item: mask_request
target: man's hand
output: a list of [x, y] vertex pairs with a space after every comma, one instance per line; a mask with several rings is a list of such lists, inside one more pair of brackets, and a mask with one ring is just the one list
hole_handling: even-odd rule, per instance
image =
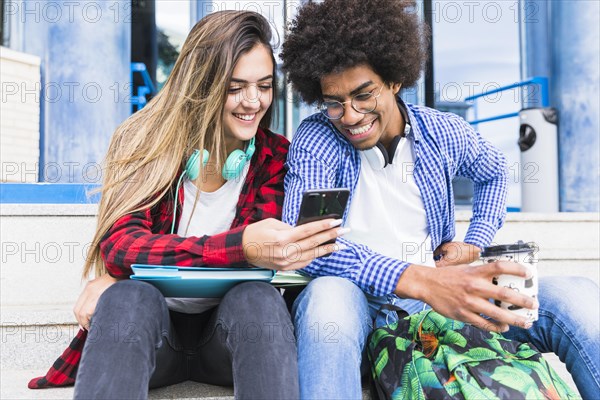
[[313, 222], [294, 227], [275, 219], [270, 218], [248, 225], [244, 231], [242, 241], [245, 257], [250, 264], [260, 267], [276, 270], [293, 270], [305, 267], [314, 259], [328, 254], [340, 248], [335, 244], [322, 245], [322, 244], [347, 232], [346, 228], [338, 228], [342, 221], [330, 219]]
[[452, 265], [470, 264], [480, 258], [481, 249], [474, 245], [462, 242], [446, 242], [439, 246], [434, 252], [434, 256], [436, 267], [446, 267]]
[[73, 310], [76, 318], [81, 327], [89, 331], [90, 320], [95, 310], [99, 298], [104, 292], [109, 287], [118, 281], [117, 279], [112, 277], [107, 273], [88, 282], [79, 297]]
[[[504, 274], [526, 277], [528, 273], [527, 267], [511, 262], [495, 262], [477, 266], [461, 265], [442, 268], [434, 268], [415, 265], [410, 265], [404, 272], [398, 282], [395, 294], [401, 297], [419, 299], [430, 305], [434, 310], [447, 317], [469, 323], [483, 329], [499, 332], [504, 332], [512, 325], [529, 328], [531, 323], [528, 319], [496, 306], [489, 299], [501, 300], [528, 309], [538, 309], [537, 300], [504, 287], [499, 287], [491, 282], [494, 277]], [[484, 319], [481, 314], [492, 318], [492, 320]]]

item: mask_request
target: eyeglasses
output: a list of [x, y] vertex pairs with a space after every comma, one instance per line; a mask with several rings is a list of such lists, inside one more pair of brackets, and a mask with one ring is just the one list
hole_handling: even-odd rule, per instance
[[350, 102], [353, 109], [357, 112], [364, 114], [372, 112], [377, 106], [377, 98], [380, 97], [383, 88], [383, 84], [379, 90], [379, 94], [375, 95], [373, 94], [378, 89], [376, 88], [369, 92], [364, 93], [360, 93], [352, 97], [351, 100], [345, 102], [333, 101], [325, 101], [318, 106], [320, 112], [330, 120], [338, 120], [342, 118], [345, 112], [345, 104]]

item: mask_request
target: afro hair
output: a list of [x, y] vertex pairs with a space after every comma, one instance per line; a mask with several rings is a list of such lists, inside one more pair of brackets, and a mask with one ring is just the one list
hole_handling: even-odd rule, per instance
[[430, 35], [426, 26], [420, 22], [414, 0], [326, 0], [321, 3], [309, 3], [300, 9], [296, 18], [291, 25], [280, 56], [283, 61], [283, 70], [288, 73], [288, 79], [305, 102], [312, 104], [322, 100], [320, 80], [323, 76], [341, 71], [359, 65], [368, 65], [387, 83], [400, 83], [405, 87], [410, 87], [417, 81], [426, 61]]

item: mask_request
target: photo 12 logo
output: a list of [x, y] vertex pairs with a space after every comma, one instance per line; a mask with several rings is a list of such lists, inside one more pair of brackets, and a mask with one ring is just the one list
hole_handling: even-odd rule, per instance
[[105, 94], [110, 95], [115, 103], [132, 103], [132, 90], [133, 84], [130, 82], [123, 83], [115, 82], [71, 82], [67, 81], [57, 82], [49, 82], [42, 84], [39, 82], [19, 82], [3, 81], [0, 85], [0, 98], [3, 103], [15, 102], [20, 103], [57, 103], [61, 102], [72, 103], [82, 102], [89, 103], [98, 103]]
[[7, 182], [17, 182], [24, 183], [37, 181], [38, 173], [44, 177], [44, 182], [49, 183], [77, 183], [100, 184], [103, 177], [103, 166], [95, 162], [89, 162], [85, 163], [64, 161], [65, 162], [50, 162], [42, 164], [38, 163], [14, 162], [4, 162], [0, 163], [0, 177]]
[[88, 23], [97, 23], [104, 20], [116, 23], [131, 23], [132, 11], [131, 1], [34, 1], [6, 0], [4, 8], [5, 20], [16, 20], [22, 23], [47, 23], [51, 24], [68, 23], [75, 23], [81, 21]]
[[540, 11], [540, 6], [537, 2], [529, 1], [525, 2], [513, 1], [433, 1], [431, 7], [431, 18], [434, 23], [475, 23], [479, 22], [490, 23], [497, 23], [504, 19], [509, 18], [515, 23], [523, 22], [528, 23], [535, 23], [539, 22], [537, 17]]

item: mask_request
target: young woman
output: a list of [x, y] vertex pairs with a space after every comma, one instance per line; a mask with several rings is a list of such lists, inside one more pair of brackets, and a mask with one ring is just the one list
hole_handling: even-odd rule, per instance
[[288, 141], [269, 131], [275, 82], [275, 69], [269, 24], [261, 15], [251, 12], [224, 11], [209, 15], [194, 26], [185, 43], [171, 75], [160, 93], [116, 130], [108, 151], [96, 232], [84, 272], [86, 276], [94, 271], [97, 278], [89, 282], [75, 306], [75, 314], [83, 329], [45, 377], [30, 381], [30, 388], [61, 385], [75, 383], [75, 398], [148, 398], [148, 389], [188, 380], [220, 385], [234, 385], [236, 398], [299, 398], [295, 340], [289, 313], [278, 291], [266, 283], [248, 282], [237, 285], [221, 299], [165, 299], [157, 289], [146, 283], [127, 279], [132, 273], [130, 266], [135, 263], [189, 266], [234, 267], [253, 265], [278, 270], [304, 268], [314, 257], [332, 252], [334, 246], [321, 244], [341, 233], [336, 227], [340, 221], [321, 221], [295, 228], [279, 221], [283, 199], [283, 180]]

